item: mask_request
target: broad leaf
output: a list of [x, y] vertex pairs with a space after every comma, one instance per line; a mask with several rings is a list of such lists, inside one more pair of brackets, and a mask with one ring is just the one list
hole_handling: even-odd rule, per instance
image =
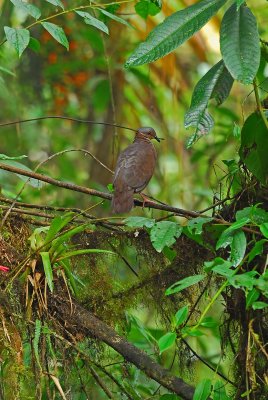
[[193, 125], [196, 129], [196, 135], [199, 136], [207, 133], [213, 126], [214, 122], [207, 110], [209, 100], [214, 97], [219, 105], [225, 100], [229, 93], [233, 84], [233, 80], [226, 68], [222, 60], [221, 60], [208, 71], [200, 80], [195, 87], [192, 97], [190, 109], [188, 111], [185, 116], [185, 127], [187, 128]]
[[53, 278], [53, 274], [52, 267], [50, 259], [50, 256], [48, 252], [40, 252], [40, 253], [42, 260], [45, 274], [48, 285], [51, 292], [53, 292], [54, 287]]
[[15, 49], [19, 56], [20, 57], [25, 49], [26, 49], [29, 43], [30, 39], [30, 32], [26, 29], [21, 29], [11, 28], [5, 25], [4, 29], [6, 36], [7, 40]]
[[189, 230], [192, 233], [196, 233], [194, 234], [199, 235], [202, 233], [203, 229], [203, 225], [213, 220], [213, 218], [207, 217], [199, 217], [189, 220], [187, 226]]
[[267, 306], [268, 308], [268, 303], [266, 303], [261, 301], [257, 301], [253, 303], [252, 306], [253, 310], [257, 310], [266, 308]]
[[160, 352], [161, 353], [166, 350], [174, 344], [176, 340], [176, 333], [172, 332], [168, 332], [158, 340], [158, 344]]
[[155, 251], [161, 252], [165, 246], [169, 247], [176, 242], [176, 238], [177, 238], [181, 235], [182, 231], [182, 227], [177, 224], [177, 223], [170, 221], [162, 221], [157, 223], [152, 227], [152, 228], [150, 232], [150, 238], [152, 242], [153, 247], [157, 250]]
[[264, 223], [260, 225], [260, 229], [263, 235], [267, 238], [268, 238], [268, 223]]
[[64, 11], [64, 6], [62, 2], [63, 1], [57, 0], [45, 0], [48, 2], [63, 9]]
[[49, 22], [41, 22], [42, 26], [49, 32], [54, 39], [68, 49], [69, 49], [69, 43], [67, 38], [63, 29], [57, 25], [54, 24]]
[[196, 388], [194, 393], [193, 400], [206, 400], [209, 396], [211, 392], [211, 380], [207, 379], [205, 379], [203, 380], [197, 384]]
[[201, 29], [216, 12], [225, 4], [226, 0], [204, 0], [195, 4], [173, 14], [167, 18], [153, 29], [145, 41], [138, 46], [126, 63], [124, 67], [137, 66], [154, 61], [166, 55], [183, 43]]
[[258, 273], [255, 271], [251, 271], [241, 274], [232, 276], [234, 277], [229, 278], [229, 282], [233, 287], [238, 288], [245, 288], [249, 290], [252, 290], [254, 285], [255, 285], [259, 282], [258, 281], [255, 277]]
[[263, 250], [263, 246], [266, 241], [268, 240], [262, 239], [258, 241], [254, 244], [254, 246], [251, 250], [248, 255], [248, 262], [250, 262], [257, 256], [261, 254], [262, 254]]
[[260, 115], [256, 112], [248, 117], [242, 129], [241, 134], [241, 147], [239, 151], [240, 156], [242, 160], [251, 173], [259, 180], [264, 184], [266, 184], [268, 179], [268, 141], [267, 139], [268, 131], [264, 122]]
[[236, 4], [233, 4], [227, 11], [224, 16], [222, 21], [220, 35], [220, 43], [222, 56], [226, 66], [233, 77], [245, 84], [251, 83], [256, 75], [260, 64], [260, 52], [259, 37], [256, 19], [249, 8], [243, 5], [237, 10]]
[[205, 278], [205, 276], [203, 275], [193, 275], [195, 276], [190, 276], [183, 279], [175, 283], [171, 286], [165, 291], [165, 295], [169, 295], [177, 293], [195, 284], [196, 284]]
[[14, 5], [16, 7], [22, 10], [36, 19], [37, 19], [41, 16], [41, 12], [38, 7], [35, 7], [37, 6], [25, 2], [20, 0], [10, 0]]
[[107, 34], [109, 34], [109, 30], [107, 26], [101, 21], [100, 21], [94, 17], [90, 14], [86, 12], [78, 11], [76, 11], [77, 14], [83, 18], [85, 23], [89, 25], [93, 26]]

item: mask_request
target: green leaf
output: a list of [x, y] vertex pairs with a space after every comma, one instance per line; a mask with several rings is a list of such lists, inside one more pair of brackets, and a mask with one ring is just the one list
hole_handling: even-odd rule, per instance
[[231, 398], [226, 394], [225, 387], [225, 382], [220, 381], [216, 381], [213, 388], [213, 400], [231, 400]]
[[254, 244], [254, 246], [251, 250], [248, 255], [248, 262], [250, 262], [257, 256], [261, 254], [262, 254], [263, 250], [263, 246], [265, 242], [268, 242], [264, 239], [262, 239], [258, 241]]
[[235, 234], [235, 231], [247, 224], [250, 220], [248, 217], [244, 217], [238, 221], [234, 222], [231, 226], [224, 230], [218, 240], [216, 246], [216, 250], [218, 250], [220, 248], [225, 248], [232, 243], [234, 234]]
[[155, 4], [149, 0], [140, 0], [135, 6], [135, 10], [138, 15], [145, 19], [150, 15], [153, 16], [159, 13], [160, 12], [160, 8]]
[[203, 332], [199, 329], [195, 328], [191, 328], [186, 326], [187, 327], [182, 328], [181, 333], [185, 336], [183, 337], [187, 336], [198, 337], [204, 336], [204, 332]]
[[180, 292], [186, 288], [198, 283], [199, 282], [205, 278], [205, 276], [203, 275], [194, 275], [185, 278], [175, 283], [171, 286], [165, 291], [165, 295], [169, 295]]
[[172, 332], [168, 332], [158, 340], [158, 344], [160, 352], [161, 355], [165, 350], [166, 350], [169, 348], [175, 343], [176, 339], [176, 333]]
[[38, 7], [35, 7], [37, 6], [25, 2], [20, 0], [10, 0], [14, 5], [16, 7], [22, 10], [36, 19], [37, 19], [41, 16], [41, 12]]
[[138, 217], [133, 216], [135, 217], [129, 217], [127, 218], [123, 221], [127, 226], [132, 227], [143, 227], [152, 228], [155, 224], [155, 220], [153, 219], [142, 217]]
[[268, 223], [264, 223], [260, 225], [260, 229], [263, 235], [267, 238], [268, 238]]
[[233, 239], [230, 246], [231, 248], [230, 258], [229, 258], [231, 262], [234, 267], [237, 267], [243, 259], [246, 251], [247, 244], [247, 240], [244, 232], [240, 230], [233, 235]]
[[178, 326], [183, 324], [186, 320], [188, 315], [189, 309], [189, 307], [187, 306], [185, 306], [180, 309], [179, 309], [175, 315], [175, 327], [179, 327]]
[[69, 43], [67, 38], [63, 29], [57, 25], [54, 24], [49, 22], [41, 22], [42, 26], [48, 31], [55, 40], [65, 47], [66, 47], [67, 50], [69, 50]]
[[249, 290], [252, 290], [254, 285], [257, 283], [257, 279], [253, 277], [257, 276], [257, 272], [255, 271], [250, 271], [245, 273], [233, 276], [234, 277], [229, 278], [229, 283], [234, 287], [237, 289], [240, 288], [245, 288]]
[[236, 219], [237, 221], [247, 217], [248, 218], [255, 224], [261, 224], [265, 222], [268, 222], [268, 212], [261, 208], [257, 205], [256, 205], [249, 207], [245, 207], [245, 208], [236, 212]]
[[76, 250], [69, 252], [64, 253], [56, 260], [59, 261], [75, 256], [87, 254], [100, 253], [116, 255], [117, 254], [111, 251], [99, 249], [82, 249], [80, 250]]
[[246, 309], [248, 310], [252, 305], [259, 297], [260, 296], [260, 292], [255, 288], [254, 288], [248, 292], [246, 298]]
[[39, 41], [36, 39], [32, 37], [30, 37], [29, 45], [28, 46], [29, 48], [37, 53], [39, 52], [41, 46]]
[[209, 396], [211, 392], [211, 380], [207, 379], [204, 379], [198, 383], [195, 390], [193, 398], [193, 400], [206, 400]]
[[190, 232], [191, 233], [195, 233], [193, 234], [199, 235], [202, 233], [203, 229], [203, 225], [213, 220], [213, 218], [203, 217], [199, 217], [189, 220], [187, 226]]
[[219, 326], [219, 324], [214, 318], [210, 317], [205, 317], [200, 324], [200, 326], [204, 327], [205, 328], [214, 328], [218, 326]]
[[214, 260], [210, 261], [204, 263], [204, 269], [207, 273], [208, 272], [212, 271], [226, 277], [232, 276], [233, 272], [232, 268], [231, 270], [232, 264], [230, 261], [225, 260], [220, 257], [216, 257]]
[[238, 10], [236, 4], [233, 4], [227, 11], [224, 16], [221, 24], [220, 39], [221, 52], [226, 66], [233, 77], [245, 84], [251, 83], [256, 75], [260, 64], [260, 52], [259, 37], [256, 19], [250, 9], [243, 4]]
[[16, 157], [11, 157], [4, 154], [0, 154], [0, 160], [18, 160], [23, 159], [28, 157], [25, 155], [18, 156]]
[[261, 116], [256, 112], [248, 117], [242, 129], [241, 134], [241, 146], [239, 151], [240, 159], [244, 162], [246, 166], [253, 175], [264, 184], [268, 183], [267, 182], [268, 176], [268, 141], [267, 139], [268, 131], [264, 122]]
[[79, 11], [75, 11], [77, 14], [83, 18], [85, 23], [89, 25], [93, 26], [107, 34], [109, 34], [109, 30], [107, 26], [101, 21], [100, 21], [94, 17], [90, 14], [86, 12]]
[[119, 17], [116, 15], [111, 13], [106, 10], [101, 8], [97, 8], [101, 13], [107, 16], [111, 19], [115, 21], [125, 25], [131, 28], [133, 28], [133, 26], [125, 20], [123, 18]]
[[145, 41], [139, 45], [127, 61], [124, 67], [137, 66], [154, 61], [166, 55], [183, 43], [192, 36], [205, 25], [212, 16], [225, 4], [226, 0], [204, 0], [195, 4], [173, 14], [167, 18], [153, 29]]
[[50, 243], [61, 230], [74, 218], [74, 213], [72, 212], [70, 212], [63, 215], [55, 217], [52, 221], [50, 225], [49, 229], [44, 242], [46, 244]]
[[219, 105], [227, 98], [233, 83], [233, 78], [231, 77], [222, 60], [221, 60], [206, 73], [196, 85], [193, 93], [190, 108], [186, 114], [184, 123], [186, 128], [193, 126], [196, 128], [195, 136], [199, 136], [205, 134], [213, 127], [214, 122], [207, 110], [209, 100], [214, 97]]
[[25, 49], [26, 49], [29, 43], [30, 39], [30, 32], [26, 29], [19, 29], [11, 28], [5, 25], [4, 29], [6, 36], [7, 40], [15, 49], [19, 56], [20, 57]]
[[176, 238], [180, 237], [180, 236], [182, 232], [182, 227], [176, 223], [171, 221], [162, 221], [157, 223], [152, 227], [152, 228], [150, 232], [150, 238], [153, 246], [156, 250], [157, 252], [161, 252], [165, 246], [169, 247], [176, 242]]
[[91, 225], [86, 223], [78, 226], [60, 234], [56, 239], [52, 241], [52, 244], [50, 250], [50, 254], [51, 254], [53, 258], [57, 258], [62, 252], [62, 251], [59, 252], [58, 250], [62, 244], [66, 242], [71, 239], [74, 235], [81, 232], [85, 230], [86, 228], [91, 227]]
[[165, 246], [162, 251], [162, 253], [171, 263], [174, 260], [177, 254], [178, 253], [174, 250], [166, 246]]
[[44, 270], [46, 278], [50, 291], [53, 292], [54, 286], [53, 279], [53, 275], [52, 266], [50, 260], [50, 256], [48, 252], [40, 252], [40, 256], [41, 256], [44, 268]]
[[57, 0], [45, 0], [48, 2], [63, 9], [64, 11], [64, 6], [62, 2], [63, 1]]
[[[44, 185], [44, 183], [38, 180], [33, 178], [29, 178], [26, 176], [16, 173], [15, 175], [17, 176], [24, 182], [35, 188], [41, 189]], [[11, 159], [6, 159], [0, 164], [5, 164], [13, 166], [21, 169], [26, 171], [33, 172], [32, 170], [23, 164]]]
[[268, 307], [268, 303], [266, 303], [261, 301], [257, 301], [252, 304], [252, 308], [255, 310], [263, 309], [267, 307]]
[[234, 0], [236, 1], [237, 9], [238, 10], [240, 6], [244, 3], [245, 3], [246, 0]]

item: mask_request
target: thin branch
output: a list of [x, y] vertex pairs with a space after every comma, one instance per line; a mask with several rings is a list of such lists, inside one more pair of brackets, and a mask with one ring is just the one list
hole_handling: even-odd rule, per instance
[[96, 125], [113, 126], [124, 129], [129, 130], [136, 132], [137, 129], [135, 129], [118, 124], [113, 123], [96, 121], [79, 119], [71, 117], [64, 116], [60, 116], [48, 115], [50, 116], [45, 116], [20, 120], [12, 121], [8, 122], [0, 123], [0, 127], [9, 126], [24, 123], [35, 121], [38, 121], [48, 119], [57, 119], [66, 120], [74, 122], [81, 123]]
[[[112, 200], [112, 195], [109, 193], [101, 192], [94, 189], [87, 188], [74, 184], [67, 182], [63, 182], [47, 176], [42, 174], [24, 170], [13, 166], [0, 163], [0, 169], [4, 170], [25, 176], [42, 181], [50, 184], [56, 186], [93, 196], [96, 196], [108, 200]], [[174, 213], [179, 216], [195, 218], [198, 217], [210, 217], [200, 213], [171, 206], [167, 205], [159, 204], [152, 202], [148, 202], [144, 204], [140, 200], [134, 199], [135, 206], [156, 209], [170, 212]], [[246, 227], [242, 227], [241, 229], [246, 232], [262, 236], [261, 233], [253, 229]], [[223, 225], [228, 225], [232, 224], [222, 219], [214, 218], [211, 220], [215, 223]]]

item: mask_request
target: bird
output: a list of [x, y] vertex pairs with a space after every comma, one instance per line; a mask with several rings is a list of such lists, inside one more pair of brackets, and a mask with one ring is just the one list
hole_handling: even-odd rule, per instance
[[136, 130], [134, 142], [120, 153], [116, 164], [113, 182], [114, 191], [113, 193], [111, 206], [113, 214], [127, 213], [134, 207], [134, 193], [140, 193], [148, 184], [154, 172], [157, 156], [155, 148], [151, 141], [153, 138], [160, 142], [161, 138], [158, 137], [154, 129], [150, 127], [142, 127]]

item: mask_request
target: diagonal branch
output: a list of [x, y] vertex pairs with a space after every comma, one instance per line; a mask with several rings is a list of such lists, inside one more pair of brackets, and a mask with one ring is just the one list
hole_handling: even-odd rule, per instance
[[94, 337], [110, 346], [120, 354], [128, 361], [135, 365], [139, 369], [143, 371], [147, 376], [153, 379], [169, 390], [177, 394], [186, 400], [192, 400], [195, 388], [188, 384], [181, 379], [173, 375], [167, 370], [154, 361], [143, 351], [136, 347], [114, 331], [109, 325], [98, 319], [95, 315], [78, 304], [73, 301], [73, 313], [70, 315], [70, 305], [68, 301], [55, 295], [51, 295], [49, 300], [52, 313], [56, 313], [58, 319], [64, 322], [65, 326], [70, 330], [76, 330], [86, 331], [87, 334]]

